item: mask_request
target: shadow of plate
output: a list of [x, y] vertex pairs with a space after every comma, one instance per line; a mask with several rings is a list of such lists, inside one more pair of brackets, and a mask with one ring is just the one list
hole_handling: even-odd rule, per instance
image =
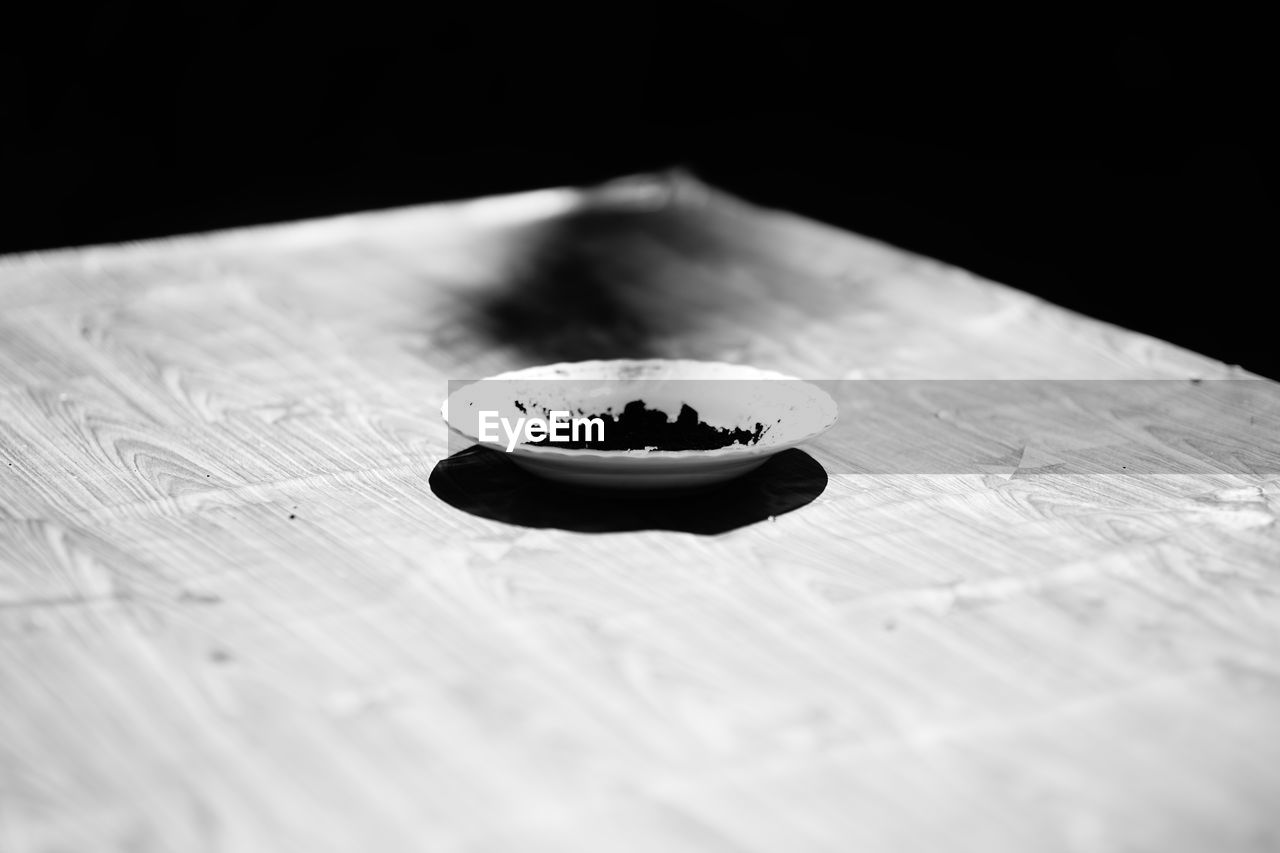
[[714, 488], [695, 492], [668, 492], [638, 496], [623, 492], [576, 491], [539, 478], [512, 464], [503, 453], [476, 445], [440, 461], [429, 476], [429, 486], [437, 497], [456, 508], [479, 517], [531, 528], [552, 528], [593, 533], [652, 530], [667, 530], [709, 535], [720, 534], [793, 511], [813, 501], [824, 491], [829, 478], [820, 463], [798, 449], [783, 450], [753, 472]]

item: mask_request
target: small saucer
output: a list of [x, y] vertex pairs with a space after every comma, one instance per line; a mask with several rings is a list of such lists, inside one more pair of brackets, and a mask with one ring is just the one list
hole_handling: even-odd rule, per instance
[[[633, 490], [688, 489], [719, 483], [748, 473], [778, 453], [820, 435], [836, 422], [837, 408], [833, 398], [817, 386], [794, 377], [742, 365], [687, 360], [651, 359], [643, 360], [602, 360], [551, 364], [498, 374], [454, 390], [442, 406], [442, 416], [451, 430], [471, 442], [508, 452], [509, 460], [536, 475], [571, 486]], [[642, 399], [649, 409], [661, 409], [672, 420], [685, 404], [696, 411], [700, 420], [713, 428], [753, 430], [759, 437], [748, 444], [737, 443], [708, 450], [675, 450], [665, 449], [607, 450], [505, 441], [502, 429], [492, 430], [481, 440], [480, 411], [513, 424], [523, 418], [564, 411], [575, 417], [623, 411], [627, 404]]]

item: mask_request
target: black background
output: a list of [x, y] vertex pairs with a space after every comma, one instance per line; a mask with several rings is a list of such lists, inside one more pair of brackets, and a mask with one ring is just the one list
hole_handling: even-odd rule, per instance
[[934, 256], [1100, 318], [1146, 332], [1270, 376], [1280, 377], [1273, 316], [1264, 298], [1275, 288], [1269, 253], [1275, 224], [1274, 140], [1266, 127], [1274, 107], [1265, 32], [1259, 21], [1077, 20], [978, 19], [873, 21], [852, 7], [843, 19], [727, 5], [618, 7], [607, 13], [483, 8], [389, 16], [374, 7], [348, 6], [338, 12], [238, 3], [164, 10], [117, 2], [88, 13], [13, 27], [0, 61], [1, 252], [105, 242], [561, 184], [582, 184], [643, 170], [679, 166], [742, 196], [791, 209]]

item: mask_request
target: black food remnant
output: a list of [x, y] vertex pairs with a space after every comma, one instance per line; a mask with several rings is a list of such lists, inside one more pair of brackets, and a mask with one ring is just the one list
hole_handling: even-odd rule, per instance
[[[768, 428], [757, 422], [752, 429], [714, 427], [699, 419], [697, 411], [683, 403], [675, 421], [670, 421], [664, 411], [647, 408], [641, 399], [627, 403], [621, 415], [615, 418], [611, 411], [586, 417], [602, 419], [604, 425], [604, 440], [583, 440], [584, 435], [595, 436], [599, 430], [582, 431], [577, 440], [551, 442], [546, 438], [525, 443], [573, 449], [618, 450], [659, 450], [670, 451], [718, 449], [736, 444], [749, 445], [757, 443]], [[569, 432], [567, 423], [560, 431]]]

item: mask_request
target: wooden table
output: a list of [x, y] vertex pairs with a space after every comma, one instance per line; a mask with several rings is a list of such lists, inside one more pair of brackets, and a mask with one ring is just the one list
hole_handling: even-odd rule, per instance
[[[1003, 471], [860, 472], [835, 433], [808, 449], [827, 474], [824, 487], [795, 511], [714, 533], [664, 528], [601, 533], [511, 524], [459, 509], [432, 492], [431, 475], [448, 450], [438, 411], [448, 381], [561, 359], [644, 354], [719, 359], [828, 379], [1223, 379], [1242, 372], [917, 256], [781, 212], [760, 210], [677, 174], [629, 179], [588, 191], [556, 190], [135, 244], [0, 259], [0, 851], [373, 851], [1276, 850], [1280, 839], [1280, 480], [1260, 468], [1127, 477], [1053, 474], [1014, 454]], [[1280, 453], [1274, 440], [1244, 450]]]

